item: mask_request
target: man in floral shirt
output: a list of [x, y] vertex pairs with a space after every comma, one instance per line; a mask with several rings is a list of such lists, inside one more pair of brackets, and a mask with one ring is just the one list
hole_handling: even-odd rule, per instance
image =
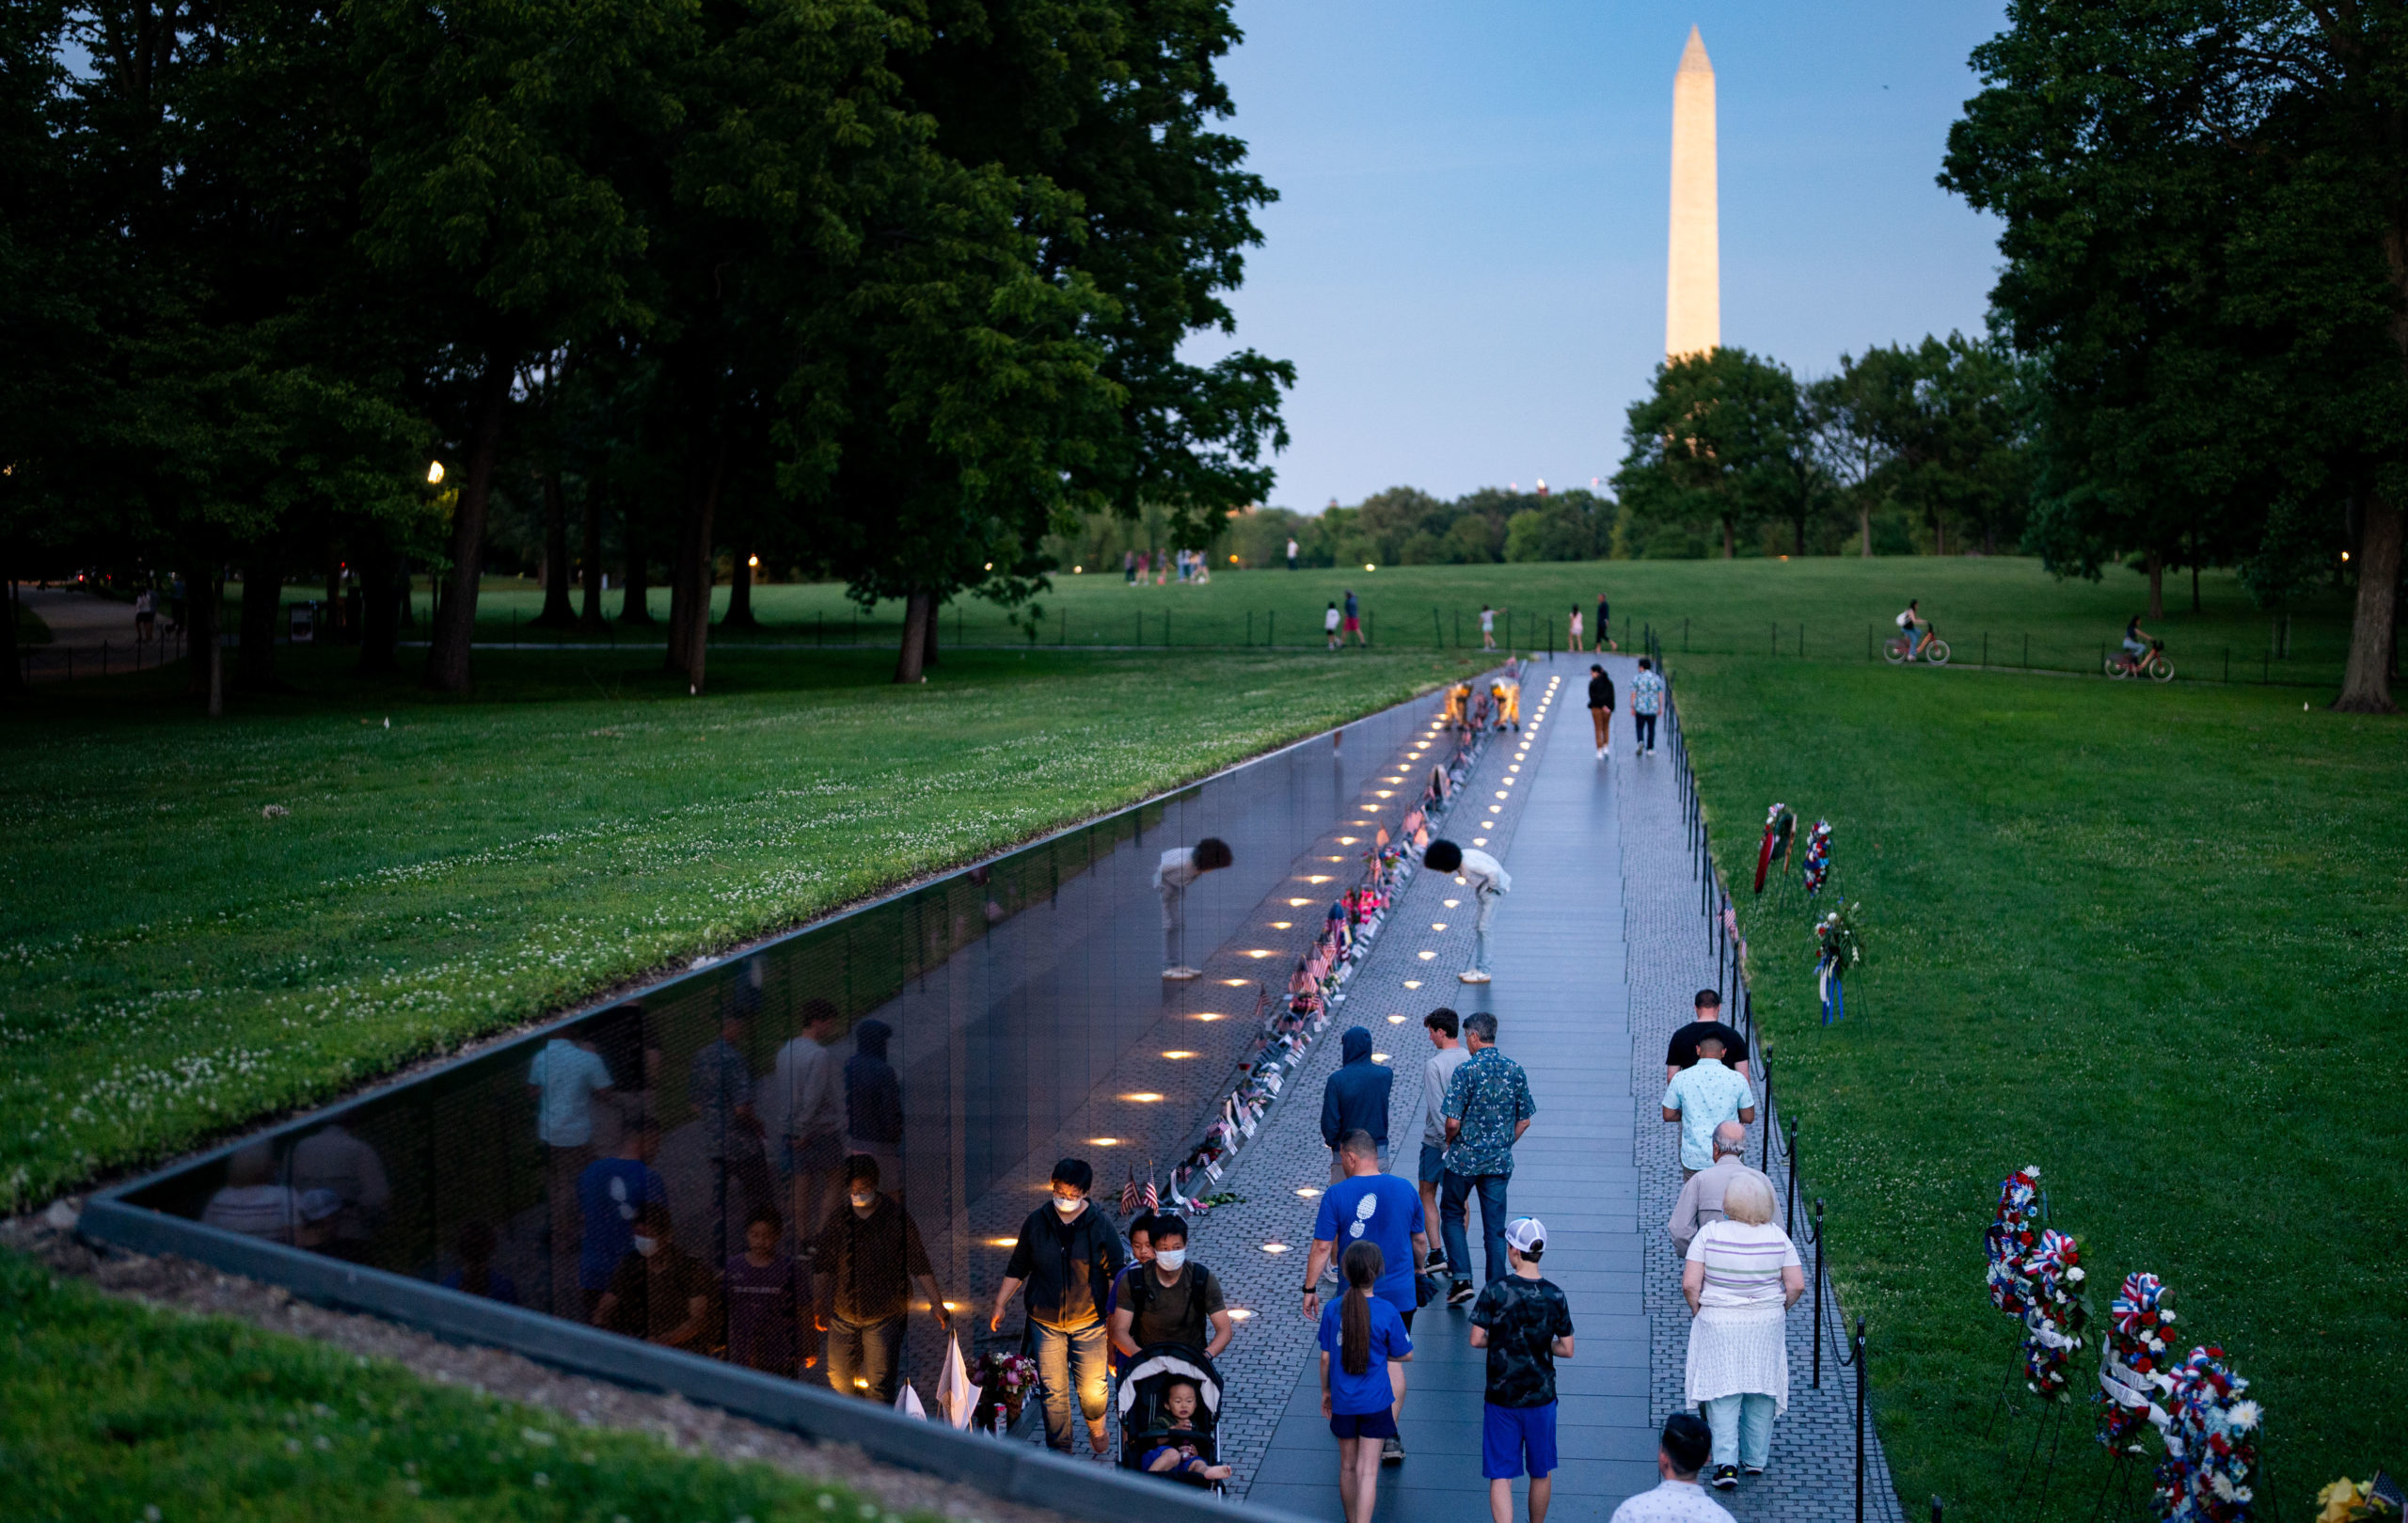
[[1497, 1018], [1492, 1012], [1477, 1012], [1463, 1020], [1465, 1044], [1472, 1055], [1455, 1070], [1443, 1108], [1449, 1142], [1441, 1181], [1441, 1221], [1448, 1263], [1454, 1277], [1448, 1304], [1460, 1306], [1474, 1299], [1466, 1229], [1468, 1198], [1475, 1188], [1480, 1196], [1485, 1252], [1485, 1284], [1504, 1280], [1508, 1272], [1504, 1232], [1513, 1148], [1536, 1112], [1523, 1067], [1496, 1050]]
[[1636, 735], [1635, 748], [1643, 754], [1653, 754], [1655, 747], [1656, 727], [1665, 693], [1664, 678], [1654, 670], [1650, 659], [1643, 658], [1639, 662], [1640, 671], [1632, 685], [1631, 705]]

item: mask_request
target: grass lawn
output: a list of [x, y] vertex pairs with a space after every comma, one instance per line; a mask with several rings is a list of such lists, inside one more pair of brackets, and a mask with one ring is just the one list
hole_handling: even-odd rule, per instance
[[[2267, 1483], [2286, 1516], [2307, 1516], [2319, 1486], [2408, 1456], [2408, 1261], [2392, 1232], [2408, 1213], [2408, 1058], [2400, 1043], [2408, 963], [2408, 843], [2399, 829], [2408, 760], [2401, 721], [2305, 711], [2298, 690], [2115, 685], [2024, 676], [1692, 658], [1673, 662], [1721, 866], [1732, 882], [1751, 879], [1761, 821], [1774, 800], [1833, 823], [1833, 885], [1862, 909], [1867, 955], [1842, 1025], [1818, 1026], [1808, 933], [1796, 896], [1745, 905], [1759, 1008], [1813, 1191], [1828, 1197], [1836, 1275], [1851, 1310], [1868, 1317], [1879, 1427], [1904, 1498], [1945, 1497], [1951, 1516], [2009, 1516], [1995, 1404], [2020, 1331], [1988, 1305], [1980, 1243], [2000, 1180], [2021, 1164], [2039, 1165], [2057, 1227], [2081, 1240], [2098, 1324], [2125, 1273], [2148, 1269], [2171, 1286], [2182, 1343], [2219, 1343], [2265, 1405]], [[2096, 1337], [2074, 1359], [2076, 1406], [2052, 1501], [2014, 1516], [2087, 1517], [2107, 1469], [2091, 1434]]]
[[[1480, 605], [1500, 608], [1500, 643], [1561, 647], [1566, 613], [1577, 603], [1593, 637], [1595, 597], [1608, 593], [1618, 637], [1632, 649], [1631, 633], [1652, 621], [1671, 651], [1798, 657], [1858, 663], [1879, 662], [1867, 632], [1885, 637], [1908, 598], [1916, 596], [1962, 665], [1988, 662], [2099, 674], [2102, 642], [2113, 650], [2130, 615], [2147, 606], [2144, 579], [2115, 568], [2100, 582], [2059, 581], [2027, 559], [1899, 557], [1564, 563], [1220, 573], [1206, 586], [1130, 588], [1118, 574], [1063, 576], [1046, 595], [1040, 644], [1319, 645], [1325, 604], [1354, 590], [1377, 645], [1477, 647]], [[2264, 659], [2274, 626], [2228, 572], [2202, 576], [2200, 613], [2191, 613], [2187, 578], [2168, 578], [2162, 636], [2181, 675], [2221, 679], [2229, 662], [2232, 678], [2337, 682], [2348, 642], [2349, 598], [2327, 591], [2294, 611], [2290, 659]], [[757, 587], [754, 612], [765, 627], [750, 635], [715, 629], [714, 641], [893, 644], [899, 632], [900, 604], [886, 603], [863, 618], [833, 584]], [[479, 600], [481, 640], [659, 642], [661, 630], [615, 626], [605, 634], [529, 629], [543, 602], [532, 582], [493, 578]], [[977, 643], [1025, 643], [992, 606], [969, 599], [947, 609], [942, 639]], [[665, 617], [668, 595], [656, 592], [650, 605]]]
[[750, 1517], [759, 1523], [901, 1521], [840, 1485], [670, 1451], [657, 1438], [581, 1427], [554, 1414], [420, 1381], [400, 1369], [224, 1319], [198, 1318], [107, 1297], [78, 1282], [55, 1279], [29, 1259], [0, 1251], [0, 1515], [12, 1519], [322, 1522], [337, 1515], [352, 1523], [674, 1523]]
[[10, 840], [0, 894], [0, 1210], [40, 1200], [102, 1172], [177, 1153], [216, 1130], [334, 1094], [406, 1059], [533, 1018], [600, 989], [1164, 789], [1284, 741], [1409, 696], [1460, 663], [1428, 651], [1357, 656], [955, 653], [924, 688], [893, 689], [884, 655], [723, 654], [706, 697], [691, 700], [635, 653], [481, 653], [475, 700], [438, 701], [404, 679], [364, 688], [348, 675], [349, 652], [304, 650], [284, 668], [300, 691], [241, 703], [216, 724], [162, 699], [177, 671], [37, 694], [0, 734], [0, 799]]

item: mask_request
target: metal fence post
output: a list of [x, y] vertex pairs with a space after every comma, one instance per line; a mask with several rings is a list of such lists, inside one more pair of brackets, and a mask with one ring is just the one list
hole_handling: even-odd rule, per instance
[[1774, 1128], [1772, 1104], [1773, 1099], [1773, 1082], [1768, 1062], [1759, 1055], [1764, 1081], [1764, 1125], [1762, 1170], [1768, 1174]]
[[1853, 1348], [1856, 1384], [1855, 1420], [1856, 1451], [1855, 1491], [1855, 1516], [1858, 1523], [1862, 1523], [1864, 1513], [1866, 1382], [1864, 1367], [1864, 1318], [1861, 1315], [1855, 1319], [1855, 1332]]
[[1784, 1231], [1794, 1238], [1795, 1227], [1795, 1210], [1798, 1178], [1797, 1124], [1794, 1118], [1787, 1121], [1784, 1144], [1787, 1165], [1787, 1188], [1784, 1214]]
[[1824, 1272], [1823, 1241], [1824, 1201], [1819, 1197], [1814, 1200], [1814, 1217], [1813, 1231], [1814, 1254], [1814, 1281], [1812, 1288], [1814, 1304], [1813, 1353], [1811, 1388], [1819, 1389], [1824, 1340], [1823, 1331], [1823, 1276]]

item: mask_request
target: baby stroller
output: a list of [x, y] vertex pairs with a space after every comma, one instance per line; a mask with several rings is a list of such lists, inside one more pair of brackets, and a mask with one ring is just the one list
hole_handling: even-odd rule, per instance
[[[1119, 1467], [1143, 1474], [1145, 1454], [1163, 1444], [1192, 1445], [1204, 1463], [1219, 1465], [1216, 1436], [1218, 1409], [1222, 1400], [1222, 1385], [1214, 1365], [1200, 1350], [1181, 1343], [1160, 1343], [1142, 1348], [1121, 1375], [1117, 1395], [1121, 1440]], [[1198, 1405], [1186, 1426], [1180, 1426], [1164, 1404], [1169, 1387], [1181, 1380], [1196, 1387]], [[1224, 1495], [1225, 1483], [1176, 1470], [1162, 1476]]]

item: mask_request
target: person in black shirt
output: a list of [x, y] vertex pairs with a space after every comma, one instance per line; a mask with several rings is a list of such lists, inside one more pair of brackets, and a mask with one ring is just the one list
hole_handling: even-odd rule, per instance
[[827, 1334], [828, 1375], [833, 1390], [891, 1406], [895, 1399], [912, 1282], [917, 1281], [941, 1329], [951, 1325], [917, 1226], [892, 1195], [880, 1194], [880, 1169], [875, 1157], [854, 1156], [847, 1164], [848, 1203], [833, 1213], [813, 1250], [817, 1311], [814, 1326]]
[[1511, 1523], [1513, 1481], [1527, 1472], [1529, 1478], [1529, 1504], [1531, 1523], [1544, 1523], [1551, 1499], [1551, 1473], [1557, 1467], [1557, 1401], [1555, 1359], [1575, 1356], [1574, 1327], [1564, 1292], [1540, 1275], [1539, 1262], [1545, 1246], [1545, 1228], [1534, 1217], [1517, 1217], [1505, 1230], [1512, 1274], [1485, 1285], [1470, 1314], [1470, 1346], [1487, 1350], [1481, 1471], [1490, 1483], [1491, 1515], [1496, 1523]]
[[1064, 1158], [1052, 1170], [1053, 1200], [1025, 1219], [991, 1310], [990, 1330], [1000, 1330], [1005, 1309], [1024, 1284], [1028, 1292], [1027, 1310], [1045, 1395], [1044, 1413], [1048, 1445], [1064, 1453], [1071, 1452], [1071, 1406], [1074, 1394], [1096, 1456], [1106, 1454], [1107, 1358], [1109, 1344], [1101, 1306], [1127, 1256], [1117, 1231], [1086, 1200], [1094, 1173], [1085, 1159]]
[[1588, 703], [1592, 721], [1597, 758], [1601, 760], [1609, 756], [1612, 714], [1615, 705], [1615, 688], [1602, 665], [1592, 663], [1588, 688]]
[[1676, 1031], [1670, 1041], [1666, 1060], [1666, 1080], [1668, 1084], [1680, 1072], [1697, 1063], [1699, 1043], [1711, 1036], [1723, 1043], [1723, 1062], [1741, 1076], [1748, 1076], [1749, 1047], [1737, 1031], [1720, 1020], [1720, 995], [1716, 990], [1700, 990], [1695, 997], [1695, 1020]]

